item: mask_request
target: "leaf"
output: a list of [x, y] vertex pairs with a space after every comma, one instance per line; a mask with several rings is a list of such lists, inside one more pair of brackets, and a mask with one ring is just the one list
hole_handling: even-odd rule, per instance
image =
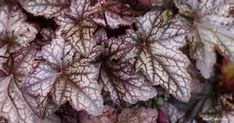
[[[1, 97], [0, 104], [0, 115], [7, 119], [8, 123], [41, 123], [45, 120], [40, 119], [36, 114], [35, 110], [33, 109], [36, 107], [31, 107], [34, 102], [34, 100], [24, 93], [21, 89], [21, 83], [30, 71], [31, 71], [32, 67], [32, 63], [34, 59], [36, 52], [33, 48], [25, 48], [18, 50], [20, 51], [12, 55], [10, 55], [6, 63], [3, 67], [4, 69], [0, 72], [4, 72], [3, 73], [0, 78], [0, 99]], [[46, 119], [47, 123], [51, 123], [51, 121]]]
[[84, 112], [79, 112], [78, 114], [80, 123], [117, 123], [118, 117], [118, 116], [117, 112], [115, 108], [109, 106], [105, 106], [104, 109], [104, 111], [102, 115], [98, 116], [91, 116]]
[[122, 3], [124, 2], [112, 0], [107, 0], [109, 1], [105, 1], [101, 2], [102, 6], [102, 7], [99, 8], [103, 11], [98, 13], [97, 14], [93, 19], [97, 24], [105, 26], [110, 28], [113, 29], [119, 28], [119, 26], [131, 26], [134, 22], [134, 17], [138, 16], [139, 14], [131, 9], [130, 5], [126, 4]]
[[222, 118], [221, 119], [221, 123], [231, 123], [233, 121], [234, 117], [234, 112], [232, 111], [223, 111]]
[[87, 22], [88, 23], [79, 24], [79, 26], [75, 26], [70, 29], [65, 35], [66, 35], [65, 39], [68, 39], [75, 49], [81, 53], [84, 57], [86, 57], [91, 53], [92, 49], [95, 44], [93, 36], [93, 34], [96, 28], [94, 25], [94, 24]]
[[[128, 26], [132, 25], [134, 21], [133, 20], [135, 19], [128, 17], [122, 17], [119, 15], [115, 13], [108, 11], [107, 11], [102, 14], [106, 14], [104, 16], [102, 15], [98, 17], [93, 19], [97, 24], [102, 25], [103, 25], [112, 29], [120, 28], [118, 27], [120, 26]], [[106, 22], [105, 20], [106, 18]]]
[[0, 69], [2, 69], [3, 63], [5, 63], [7, 59], [5, 58], [7, 58], [9, 54], [5, 52], [7, 51], [7, 50], [6, 46], [1, 48], [0, 49]]
[[61, 33], [64, 37], [64, 38], [70, 42], [73, 47], [85, 57], [89, 57], [88, 56], [92, 50], [93, 46], [95, 45], [94, 36], [93, 34], [97, 27], [96, 26], [94, 22], [92, 21], [91, 16], [94, 13], [98, 10], [98, 6], [91, 6], [91, 0], [72, 0], [71, 3], [70, 10], [62, 16], [57, 18], [56, 21], [60, 26], [58, 33]]
[[10, 53], [15, 52], [15, 51], [20, 49], [20, 47], [24, 47], [28, 45], [29, 42], [35, 39], [37, 33], [37, 29], [35, 27], [28, 23], [26, 21], [27, 18], [17, 5], [11, 4], [10, 6], [7, 2], [1, 5], [0, 6], [0, 48], [6, 48], [6, 53]]
[[177, 107], [171, 104], [169, 104], [168, 107], [167, 111], [166, 111], [168, 115], [169, 119], [171, 123], [175, 123], [181, 120], [179, 119], [181, 118], [185, 115], [184, 112], [178, 110]]
[[116, 109], [112, 107], [108, 106], [105, 106], [105, 109], [103, 114], [99, 116], [91, 116], [84, 112], [80, 112], [78, 113], [80, 122], [83, 123], [156, 123], [157, 121], [158, 116], [158, 112], [156, 109], [146, 108], [132, 109], [126, 108], [128, 109], [123, 109], [121, 113], [118, 113]]
[[34, 114], [34, 113], [28, 105], [24, 98], [22, 93], [19, 89], [15, 83], [15, 81], [9, 76], [3, 79], [2, 77], [0, 89], [1, 96], [0, 94], [1, 100], [1, 106], [0, 104], [1, 111], [0, 113], [7, 119], [9, 123], [25, 123], [25, 122], [29, 123], [33, 123], [35, 122], [36, 114]]
[[47, 18], [51, 18], [60, 14], [64, 12], [67, 7], [68, 7], [69, 3], [67, 0], [33, 0], [35, 1], [27, 0], [19, 0], [19, 2], [24, 9], [29, 12], [36, 16], [45, 16]]
[[[213, 66], [216, 61], [216, 57], [215, 50], [213, 49], [217, 49], [222, 55], [227, 56], [228, 56], [231, 61], [234, 61], [234, 42], [233, 44], [234, 39], [233, 34], [234, 36], [234, 31], [233, 29], [234, 25], [234, 21], [233, 14], [231, 14], [233, 10], [233, 6], [234, 4], [229, 3], [228, 1], [222, 0], [217, 1], [215, 0], [205, 0], [201, 1], [197, 0], [192, 1], [190, 0], [185, 2], [183, 2], [178, 4], [181, 13], [185, 16], [193, 16], [191, 23], [192, 25], [193, 32], [193, 36], [194, 40], [190, 41], [193, 43], [192, 48], [192, 53], [193, 57], [197, 60], [197, 66], [200, 71], [205, 78], [209, 78], [211, 75], [213, 71]], [[186, 11], [181, 8], [190, 8]], [[184, 6], [186, 7], [181, 7], [181, 3]], [[183, 14], [187, 12], [189, 14]]]
[[129, 51], [131, 47], [130, 48], [128, 44], [121, 40], [113, 38], [112, 38], [107, 41], [106, 40], [107, 45], [106, 52], [103, 53], [105, 54], [102, 59], [104, 59], [101, 64], [100, 77], [100, 82], [102, 82], [105, 88], [110, 92], [111, 98], [118, 102], [122, 100], [126, 101], [130, 103], [135, 103], [138, 101], [145, 101], [156, 96], [156, 91], [141, 74], [133, 72], [133, 68], [129, 62], [122, 59], [125, 54]]
[[51, 93], [53, 99], [58, 105], [62, 105], [67, 101], [77, 110], [86, 110], [90, 114], [94, 115], [98, 115], [102, 113], [103, 107], [103, 101], [101, 95], [101, 89], [97, 82], [97, 78], [98, 72], [95, 66], [88, 63], [86, 59], [80, 59], [79, 57], [68, 43], [64, 41], [62, 37], [58, 37], [52, 41], [51, 45], [47, 45], [42, 48], [42, 56], [45, 60], [45, 62], [41, 62], [38, 66], [27, 79], [24, 83], [25, 83], [24, 88], [30, 95], [39, 96], [41, 102], [46, 99], [49, 93]]
[[153, 85], [160, 85], [163, 87], [171, 94], [176, 98], [185, 102], [189, 101], [191, 88], [190, 87], [191, 80], [190, 76], [187, 71], [187, 68], [190, 63], [188, 59], [179, 49], [184, 46], [185, 42], [184, 40], [186, 35], [189, 34], [189, 30], [178, 21], [175, 18], [171, 23], [163, 24], [163, 19], [161, 15], [157, 12], [152, 11], [147, 13], [142, 17], [138, 18], [136, 25], [138, 30], [135, 32], [132, 30], [128, 30], [126, 35], [121, 37], [123, 40], [132, 44], [133, 47], [126, 57], [131, 63], [135, 65], [136, 72], [142, 71], [144, 75], [148, 78]]
[[134, 109], [124, 109], [118, 117], [118, 122], [116, 123], [156, 123], [157, 121], [158, 115], [158, 111], [156, 109], [152, 109], [148, 108], [149, 109], [143, 108], [139, 108], [141, 109], [132, 110]]

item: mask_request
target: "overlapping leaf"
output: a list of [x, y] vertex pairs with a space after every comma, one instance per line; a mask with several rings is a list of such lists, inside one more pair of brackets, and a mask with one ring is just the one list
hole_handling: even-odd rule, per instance
[[160, 85], [165, 88], [168, 92], [180, 100], [186, 102], [190, 99], [190, 90], [191, 92], [190, 86], [191, 80], [190, 76], [187, 71], [187, 67], [190, 63], [188, 59], [180, 50], [181, 46], [183, 48], [185, 36], [189, 33], [188, 29], [179, 22], [180, 21], [173, 20], [173, 22], [167, 24], [163, 24], [163, 20], [159, 12], [152, 11], [147, 13], [142, 17], [138, 18], [138, 22], [136, 23], [137, 31], [135, 32], [132, 30], [128, 30], [126, 35], [122, 37], [123, 40], [132, 44], [133, 46], [132, 50], [128, 54], [126, 58], [130, 60], [135, 66], [136, 71], [142, 71], [146, 77], [150, 80], [153, 85]]
[[128, 26], [132, 25], [135, 19], [133, 17], [137, 16], [138, 14], [137, 12], [133, 11], [129, 5], [123, 5], [125, 4], [120, 1], [112, 0], [105, 1], [107, 0], [100, 0], [102, 5], [101, 10], [103, 11], [99, 13], [98, 14], [98, 15], [94, 17], [94, 19], [93, 20], [98, 24], [114, 29], [119, 27], [120, 26]]
[[30, 24], [26, 22], [27, 17], [25, 16], [17, 5], [12, 5], [4, 4], [0, 6], [0, 32], [1, 36], [0, 39], [1, 43], [1, 47], [7, 46], [7, 50], [11, 51], [12, 52], [19, 48], [19, 46], [26, 46], [28, 42], [32, 41], [35, 37], [37, 33], [37, 31], [35, 27], [34, 27]]
[[0, 52], [1, 56], [0, 60], [1, 66], [6, 60], [7, 59], [3, 57], [8, 57], [9, 53], [11, 53], [19, 49], [24, 46], [28, 45], [28, 42], [32, 41], [36, 36], [37, 32], [36, 28], [34, 27], [30, 24], [26, 22], [26, 17], [17, 5], [11, 5], [6, 2], [4, 2], [4, 3], [0, 5]]
[[1, 102], [0, 100], [1, 106], [0, 104], [1, 111], [1, 115], [7, 119], [9, 123], [14, 123], [16, 122], [21, 123], [25, 123], [25, 122], [29, 123], [33, 123], [35, 122], [36, 114], [32, 111], [30, 107], [25, 100], [22, 93], [17, 86], [14, 80], [9, 76], [6, 77], [1, 79], [1, 86], [0, 90], [1, 96]]
[[[0, 71], [2, 72], [0, 79], [1, 79], [0, 84], [0, 99], [1, 97], [0, 104], [0, 115], [4, 117], [8, 122], [9, 123], [41, 123], [45, 121], [43, 120], [38, 118], [38, 117], [34, 111], [35, 107], [31, 107], [31, 103], [35, 103], [34, 101], [30, 99], [30, 103], [28, 102], [29, 100], [29, 96], [24, 93], [23, 92], [20, 88], [21, 88], [21, 83], [27, 74], [31, 71], [33, 60], [35, 56], [36, 51], [28, 48], [24, 48], [26, 49], [22, 49], [16, 54], [15, 54], [8, 59], [7, 63], [10, 63], [3, 65], [4, 69]], [[52, 121], [46, 119], [44, 119], [49, 123]]]
[[183, 2], [183, 1], [178, 3], [178, 7], [182, 15], [189, 17], [193, 17], [192, 26], [194, 35], [194, 40], [192, 40], [193, 46], [192, 54], [197, 61], [197, 66], [201, 71], [202, 75], [206, 78], [209, 78], [213, 70], [213, 66], [216, 61], [216, 57], [215, 50], [216, 49], [222, 54], [229, 57], [233, 62], [234, 60], [234, 24], [234, 20], [232, 12], [233, 12], [233, 4], [225, 0], [205, 0], [201, 1], [197, 0], [190, 0]]
[[46, 60], [38, 65], [38, 66], [27, 79], [25, 82], [24, 88], [32, 95], [39, 97], [41, 101], [45, 100], [50, 92], [52, 97], [57, 104], [60, 105], [64, 104], [68, 100], [72, 106], [77, 110], [85, 110], [89, 113], [93, 115], [98, 115], [102, 113], [103, 107], [103, 101], [101, 95], [101, 89], [96, 80], [97, 80], [98, 71], [96, 67], [90, 64], [84, 59], [79, 59], [79, 54], [75, 53], [74, 49], [68, 43], [64, 41], [62, 37], [58, 37], [52, 41], [52, 44], [44, 46], [42, 50], [42, 57]]
[[32, 0], [34, 1], [30, 0], [19, 0], [19, 2], [24, 9], [29, 12], [37, 16], [46, 16], [44, 17], [49, 18], [59, 15], [57, 14], [61, 14], [64, 10], [65, 12], [65, 10], [69, 4], [69, 1], [65, 0]]
[[72, 0], [69, 12], [65, 13], [66, 14], [62, 16], [57, 18], [56, 21], [60, 26], [58, 33], [62, 33], [63, 36], [64, 34], [65, 39], [70, 41], [70, 42], [75, 49], [80, 52], [83, 56], [87, 57], [90, 53], [91, 52], [94, 45], [95, 45], [94, 36], [93, 34], [96, 29], [96, 26], [94, 22], [92, 21], [91, 16], [91, 15], [97, 11], [98, 11], [98, 6], [91, 6], [91, 0]]
[[156, 96], [156, 91], [142, 75], [138, 73], [134, 73], [133, 68], [130, 63], [126, 60], [123, 59], [124, 55], [131, 49], [131, 45], [121, 40], [113, 38], [109, 39], [111, 40], [107, 40], [106, 45], [105, 51], [102, 59], [103, 59], [100, 70], [100, 80], [104, 85], [105, 88], [109, 91], [111, 96], [115, 101], [119, 101], [124, 100], [130, 103], [135, 103], [138, 101], [143, 101], [147, 100]]

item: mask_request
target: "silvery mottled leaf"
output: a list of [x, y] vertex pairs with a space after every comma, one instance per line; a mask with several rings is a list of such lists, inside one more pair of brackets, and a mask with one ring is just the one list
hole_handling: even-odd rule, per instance
[[105, 88], [110, 92], [111, 98], [115, 100], [115, 101], [119, 101], [123, 100], [128, 102], [131, 103], [135, 103], [138, 101], [145, 101], [156, 96], [156, 91], [150, 84], [141, 74], [135, 73], [134, 74], [133, 67], [129, 62], [124, 60], [123, 61], [124, 54], [126, 54], [131, 48], [131, 46], [121, 40], [113, 38], [112, 38], [108, 40], [107, 39], [106, 44], [107, 48], [105, 48], [104, 56], [103, 60], [101, 64], [100, 77], [100, 82], [102, 82]]
[[79, 24], [75, 25], [68, 30], [65, 34], [65, 39], [69, 40], [73, 47], [78, 51], [84, 56], [87, 57], [90, 53], [92, 49], [95, 44], [93, 36], [94, 30], [95, 32], [96, 26], [95, 27], [94, 23], [88, 21], [84, 21], [81, 23], [77, 23]]
[[[115, 29], [120, 27], [118, 26], [128, 26], [132, 25], [134, 21], [133, 20], [135, 19], [128, 17], [122, 17], [119, 15], [115, 13], [109, 11], [105, 11], [107, 12], [104, 12], [105, 16], [104, 18], [103, 15], [93, 19], [97, 24], [107, 26], [110, 28]], [[106, 18], [106, 22], [105, 20]]]
[[57, 37], [59, 38], [54, 39], [50, 45], [47, 45], [42, 48], [42, 57], [44, 58], [45, 62], [40, 63], [38, 66], [27, 79], [24, 86], [25, 90], [32, 95], [39, 97], [41, 101], [47, 98], [48, 94], [51, 93], [52, 97], [57, 104], [61, 105], [68, 101], [76, 110], [86, 110], [90, 114], [94, 115], [98, 115], [102, 113], [103, 107], [103, 101], [101, 95], [101, 87], [97, 83], [97, 78], [98, 72], [97, 68], [89, 63], [84, 59], [79, 59], [79, 57], [68, 43], [64, 41], [62, 37]]
[[[12, 77], [8, 76], [3, 79], [4, 78], [0, 78], [2, 79], [0, 85], [1, 83], [0, 91], [1, 101], [0, 109], [1, 107], [0, 115], [5, 117], [7, 119], [8, 123], [55, 123], [53, 120], [45, 118], [46, 119], [40, 119], [33, 110], [28, 103], [25, 98], [26, 98], [25, 94], [19, 89], [19, 87]], [[58, 121], [60, 120], [55, 120]]]
[[79, 118], [80, 123], [117, 123], [118, 114], [115, 108], [109, 106], [105, 106], [104, 109], [104, 111], [102, 115], [98, 116], [91, 116], [89, 115], [85, 112], [78, 112]]
[[33, 14], [33, 15], [40, 16], [46, 16], [44, 17], [49, 18], [59, 15], [57, 14], [61, 14], [66, 8], [67, 7], [69, 6], [69, 1], [67, 0], [32, 0], [34, 1], [30, 0], [19, 0], [19, 2], [24, 9], [29, 12]]
[[3, 46], [5, 47], [0, 48], [0, 69], [2, 69], [3, 63], [5, 63], [9, 54], [7, 52], [7, 46]]
[[5, 67], [5, 69], [7, 69], [11, 68], [11, 71], [14, 71], [14, 74], [17, 75], [17, 80], [21, 81], [18, 83], [21, 88], [22, 86], [22, 82], [25, 78], [32, 70], [33, 69], [32, 66], [33, 62], [36, 57], [37, 51], [34, 47], [29, 46], [29, 47], [22, 48], [12, 55], [13, 61], [9, 62], [8, 66]]
[[[24, 93], [21, 89], [21, 85], [22, 85], [21, 81], [23, 81], [27, 75], [32, 69], [32, 63], [34, 59], [36, 52], [34, 49], [30, 48], [22, 48], [24, 49], [20, 49], [16, 54], [11, 54], [6, 62], [3, 67], [5, 72], [3, 73], [6, 75], [1, 75], [0, 88], [0, 115], [6, 118], [8, 122], [9, 123], [41, 123], [45, 121], [41, 119], [37, 116], [37, 115], [34, 109], [37, 106], [34, 107], [30, 104], [34, 103], [34, 100]], [[45, 119], [48, 123], [52, 123], [52, 121]]]
[[185, 42], [184, 40], [186, 35], [190, 33], [188, 29], [178, 21], [175, 18], [172, 22], [167, 24], [163, 24], [163, 19], [159, 12], [152, 11], [147, 13], [142, 17], [138, 18], [137, 20], [136, 26], [138, 30], [136, 32], [132, 30], [128, 30], [126, 35], [122, 37], [123, 40], [132, 44], [133, 47], [126, 57], [126, 59], [129, 59], [132, 64], [135, 64], [136, 71], [142, 71], [144, 74], [150, 81], [154, 85], [160, 85], [163, 87], [171, 94], [176, 98], [182, 101], [186, 102], [189, 100], [190, 96], [191, 87], [190, 86], [191, 80], [190, 76], [187, 71], [187, 68], [190, 62], [186, 56], [179, 49], [184, 46]]
[[0, 102], [1, 102], [0, 106], [1, 112], [0, 110], [0, 115], [4, 116], [8, 121], [10, 123], [35, 123], [35, 121], [37, 117], [31, 109], [30, 107], [25, 100], [23, 95], [22, 93], [17, 86], [14, 80], [9, 75], [8, 77], [2, 78], [1, 77], [0, 95], [1, 99]]
[[224, 111], [222, 115], [221, 122], [219, 123], [232, 123], [234, 119], [234, 111]]
[[26, 17], [24, 14], [17, 5], [12, 5], [4, 4], [0, 6], [0, 42], [1, 48], [5, 46], [7, 46], [7, 51], [9, 52], [13, 52], [20, 48], [21, 46], [25, 46], [36, 37], [37, 31], [35, 27], [34, 27], [30, 24], [26, 22]]
[[158, 111], [156, 109], [144, 108], [140, 108], [138, 109], [124, 109], [118, 117], [118, 122], [116, 123], [156, 123], [157, 121], [158, 115]]
[[113, 29], [118, 28], [120, 27], [118, 26], [129, 26], [133, 24], [135, 19], [133, 18], [138, 15], [138, 13], [133, 11], [130, 7], [130, 6], [121, 2], [122, 1], [111, 0], [105, 1], [107, 0], [100, 0], [102, 4], [102, 11], [96, 15], [93, 19], [96, 23]]
[[234, 61], [234, 24], [234, 18], [232, 13], [234, 9], [233, 8], [234, 4], [229, 2], [225, 0], [201, 0], [203, 1], [197, 0], [187, 0], [178, 4], [178, 8], [180, 9], [180, 13], [185, 16], [189, 16], [193, 17], [192, 23], [191, 23], [193, 31], [193, 40], [191, 41], [193, 44], [192, 49], [192, 53], [193, 57], [197, 60], [197, 66], [200, 71], [205, 78], [209, 78], [213, 71], [213, 66], [216, 61], [215, 49], [217, 49], [221, 54], [229, 57], [231, 61]]
[[72, 0], [71, 3], [70, 10], [62, 16], [57, 18], [56, 21], [60, 26], [58, 33], [62, 34], [66, 40], [68, 40], [76, 50], [80, 52], [84, 57], [87, 57], [90, 53], [91, 52], [93, 47], [95, 44], [94, 38], [94, 34], [93, 34], [96, 29], [96, 26], [94, 22], [92, 21], [91, 16], [91, 15], [97, 11], [98, 11], [98, 6], [91, 6], [91, 0]]

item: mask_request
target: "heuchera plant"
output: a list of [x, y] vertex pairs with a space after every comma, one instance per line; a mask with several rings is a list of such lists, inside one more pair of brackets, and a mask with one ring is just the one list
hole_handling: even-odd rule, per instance
[[[234, 2], [230, 0], [0, 0], [0, 123], [71, 123], [75, 122], [88, 123], [123, 123], [200, 122], [201, 118], [205, 122], [215, 121], [219, 122], [234, 121], [233, 103], [234, 93], [230, 87], [225, 91], [226, 79], [230, 72], [227, 63], [232, 64], [234, 60]], [[211, 112], [216, 112], [219, 108], [221, 111], [219, 116], [207, 115]], [[225, 63], [216, 68], [214, 64], [219, 64], [219, 59], [225, 59]], [[222, 75], [221, 83], [217, 81], [214, 76]], [[214, 94], [219, 95], [215, 98], [218, 103], [212, 103]], [[228, 84], [233, 85], [232, 81], [229, 77]], [[192, 115], [187, 115], [189, 110]], [[222, 72], [216, 72], [218, 68]], [[220, 106], [218, 105], [225, 105], [225, 108]]]

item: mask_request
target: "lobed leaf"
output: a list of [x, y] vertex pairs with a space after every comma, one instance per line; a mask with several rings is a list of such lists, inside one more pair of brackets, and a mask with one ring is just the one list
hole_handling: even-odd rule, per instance
[[97, 13], [97, 14], [93, 19], [97, 24], [102, 25], [109, 28], [114, 29], [118, 28], [121, 26], [131, 26], [134, 22], [135, 19], [133, 18], [139, 15], [135, 10], [134, 12], [128, 4], [125, 4], [121, 1], [111, 0], [107, 0], [109, 1], [102, 1], [100, 2], [102, 6], [100, 7], [101, 11], [102, 12]]
[[134, 46], [125, 58], [130, 60], [135, 66], [136, 71], [142, 71], [144, 74], [150, 81], [154, 85], [160, 85], [163, 87], [171, 94], [176, 98], [182, 101], [186, 102], [189, 100], [190, 96], [191, 87], [190, 86], [191, 80], [190, 76], [187, 71], [187, 68], [190, 62], [186, 56], [179, 50], [184, 46], [185, 42], [185, 37], [189, 34], [189, 30], [183, 25], [178, 21], [176, 19], [172, 22], [167, 24], [163, 24], [163, 20], [159, 12], [152, 11], [147, 13], [142, 17], [139, 17], [136, 25], [138, 30], [135, 32], [132, 30], [128, 30], [126, 35], [122, 37], [123, 40], [132, 44]]
[[71, 5], [69, 10], [70, 11], [64, 14], [64, 15], [57, 18], [56, 21], [60, 26], [58, 33], [63, 35], [65, 39], [69, 41], [75, 49], [79, 52], [85, 57], [87, 57], [90, 53], [91, 52], [93, 47], [95, 44], [94, 38], [94, 34], [93, 34], [96, 29], [96, 25], [95, 24], [91, 19], [91, 15], [97, 11], [99, 7], [95, 6], [91, 6], [91, 0], [73, 0], [71, 1]]
[[19, 6], [12, 4], [14, 5], [11, 5], [6, 2], [1, 5], [0, 6], [0, 48], [4, 48], [0, 50], [6, 50], [6, 53], [11, 53], [16, 51], [23, 47], [27, 46], [29, 42], [35, 39], [37, 33], [37, 29], [32, 25], [26, 22], [27, 17], [26, 16], [19, 7]]
[[[233, 33], [234, 21], [233, 15], [231, 14], [233, 10], [233, 3], [223, 0], [218, 1], [214, 0], [202, 0], [204, 1], [194, 0], [195, 1], [188, 0], [190, 1], [185, 1], [179, 4], [178, 3], [179, 10], [180, 8], [180, 13], [187, 17], [188, 16], [193, 16], [192, 23], [191, 21], [193, 32], [193, 37], [194, 39], [190, 41], [193, 43], [192, 48], [192, 53], [193, 57], [197, 60], [197, 66], [200, 71], [205, 78], [209, 78], [211, 75], [213, 71], [213, 66], [216, 61], [216, 57], [215, 50], [216, 49], [223, 55], [228, 56], [231, 61], [234, 61], [234, 45], [233, 41], [234, 41]], [[187, 12], [183, 8], [182, 10], [181, 4], [188, 7], [183, 7], [185, 8], [189, 8], [189, 14], [183, 14]]]
[[69, 1], [65, 0], [32, 0], [34, 1], [28, 0], [19, 0], [19, 2], [24, 9], [29, 12], [36, 16], [45, 16], [47, 18], [51, 18], [60, 14], [63, 13], [69, 4]]
[[38, 65], [38, 66], [27, 79], [25, 82], [24, 88], [32, 95], [39, 96], [40, 100], [41, 101], [45, 100], [48, 96], [49, 93], [51, 93], [52, 97], [57, 104], [61, 105], [68, 101], [69, 101], [72, 106], [77, 110], [85, 110], [89, 113], [93, 115], [98, 115], [102, 113], [103, 107], [103, 101], [101, 95], [101, 89], [97, 82], [97, 74], [98, 76], [97, 68], [89, 63], [86, 59], [80, 59], [78, 55], [74, 51], [71, 46], [60, 37], [56, 38], [58, 39], [54, 39], [50, 45], [47, 45], [42, 48], [42, 57], [46, 60]]
[[129, 62], [124, 60], [123, 59], [124, 54], [129, 51], [130, 47], [123, 41], [118, 39], [111, 38], [113, 39], [108, 40], [107, 44], [108, 48], [105, 53], [107, 55], [102, 59], [105, 59], [101, 65], [100, 76], [100, 80], [104, 85], [105, 88], [110, 92], [111, 98], [115, 100], [116, 101], [121, 101], [122, 99], [130, 103], [135, 103], [138, 101], [145, 101], [156, 96], [156, 91], [142, 75], [138, 73], [133, 73], [133, 68]]
[[[36, 113], [35, 105], [37, 101], [26, 94], [21, 90], [22, 84], [22, 82], [28, 74], [32, 69], [32, 67], [33, 61], [36, 55], [36, 51], [33, 49], [29, 47], [30, 48], [24, 48], [19, 50], [19, 52], [10, 55], [3, 67], [4, 68], [0, 71], [3, 73], [0, 78], [0, 99], [1, 97], [0, 104], [0, 115], [6, 118], [9, 123], [39, 123], [44, 122], [44, 120], [39, 118]], [[46, 118], [45, 120], [47, 123], [51, 123], [52, 121]]]

